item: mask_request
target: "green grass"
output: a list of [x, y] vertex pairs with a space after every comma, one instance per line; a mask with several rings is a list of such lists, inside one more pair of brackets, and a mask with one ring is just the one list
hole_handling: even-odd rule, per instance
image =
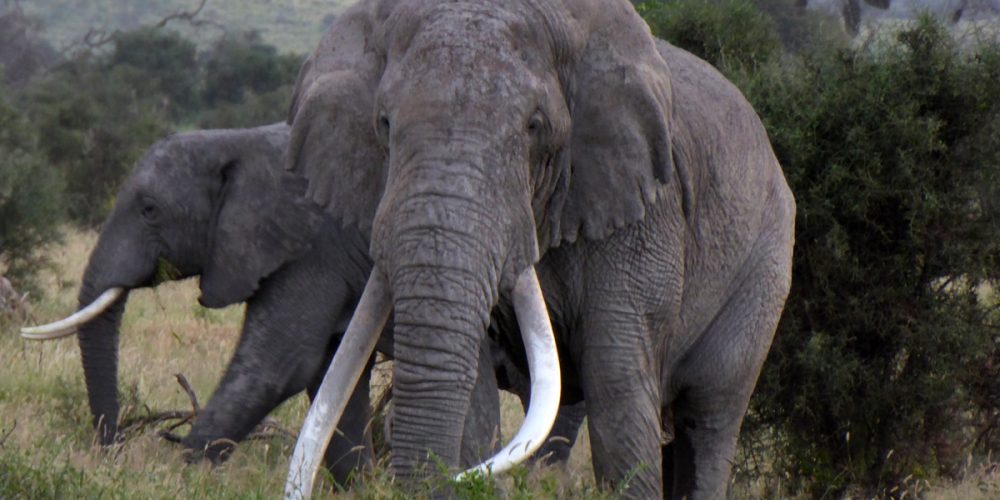
[[[20, 325], [0, 318], [0, 498], [273, 498], [281, 495], [293, 442], [280, 436], [241, 444], [227, 463], [217, 467], [204, 464], [185, 466], [180, 447], [157, 436], [162, 427], [151, 426], [130, 433], [124, 443], [110, 451], [94, 447], [77, 343], [73, 338], [43, 343], [24, 341], [15, 333]], [[123, 322], [119, 368], [124, 418], [141, 416], [153, 411], [189, 409], [189, 402], [173, 374], [184, 373], [201, 401], [206, 402], [235, 346], [243, 307], [209, 311], [197, 305], [197, 284], [192, 280], [164, 284], [154, 290], [142, 290], [132, 293]], [[588, 498], [593, 499], [615, 498], [617, 488], [602, 490], [594, 484], [587, 433], [584, 428], [567, 467], [523, 467], [497, 478], [474, 478], [454, 485], [442, 474], [405, 492], [394, 483], [383, 463], [365, 478], [365, 487], [341, 493], [348, 497], [367, 499], [427, 497], [441, 488], [453, 488], [461, 498], [478, 499]], [[61, 317], [74, 308], [79, 277], [97, 235], [72, 231], [64, 245], [51, 251], [60, 271], [41, 277], [46, 299], [32, 304], [34, 321], [45, 322]], [[907, 486], [907, 496], [947, 499], [996, 498], [1000, 493], [1000, 473], [991, 465], [972, 467], [964, 481], [915, 481]], [[735, 482], [732, 495], [737, 498], [795, 497], [782, 489], [782, 478], [760, 477]], [[297, 431], [308, 409], [305, 397], [299, 396], [285, 403], [270, 416], [291, 432]], [[502, 395], [503, 436], [511, 436], [524, 417], [514, 396]], [[373, 392], [376, 397], [384, 387], [388, 365], [382, 364]], [[323, 481], [318, 497], [336, 493], [330, 482]], [[886, 492], [886, 496], [900, 496], [901, 491]]]
[[[209, 0], [196, 19], [212, 22], [195, 28], [183, 20], [171, 21], [168, 26], [194, 38], [201, 44], [210, 42], [223, 32], [216, 24], [232, 34], [246, 30], [258, 30], [266, 42], [274, 45], [284, 52], [307, 53], [312, 51], [324, 30], [323, 19], [330, 15], [337, 15], [354, 1], [348, 0]], [[57, 49], [80, 40], [91, 28], [109, 32], [132, 29], [144, 24], [154, 24], [171, 14], [182, 11], [193, 11], [201, 0], [46, 0], [21, 2], [26, 12], [43, 20], [45, 37], [53, 41]]]
[[[279, 437], [241, 444], [228, 462], [218, 467], [184, 465], [181, 447], [158, 437], [156, 425], [129, 434], [126, 441], [112, 452], [94, 447], [79, 351], [74, 337], [44, 343], [25, 341], [17, 335], [18, 324], [0, 318], [0, 498], [272, 498], [281, 496], [293, 441]], [[190, 402], [173, 375], [181, 372], [204, 404], [218, 381], [236, 343], [243, 307], [210, 310], [198, 306], [196, 281], [168, 282], [154, 289], [132, 292], [123, 320], [119, 370], [124, 420], [157, 411], [190, 409]], [[463, 498], [602, 498], [607, 495], [595, 487], [589, 461], [589, 448], [585, 431], [567, 469], [519, 469], [515, 474], [496, 479], [474, 479], [454, 486]], [[33, 302], [34, 322], [49, 322], [75, 309], [75, 298], [85, 261], [97, 237], [92, 233], [70, 232], [64, 245], [51, 250], [59, 271], [40, 277], [46, 300]], [[349, 492], [357, 498], [410, 498], [394, 484], [384, 466], [373, 472], [363, 490]], [[309, 408], [303, 395], [286, 402], [270, 416], [286, 429], [296, 432]], [[511, 436], [523, 417], [515, 397], [503, 395], [503, 435]], [[443, 476], [417, 488], [425, 494], [442, 487]], [[376, 397], [382, 391], [386, 378], [383, 372], [373, 388]], [[331, 483], [324, 483], [325, 492], [333, 493]]]

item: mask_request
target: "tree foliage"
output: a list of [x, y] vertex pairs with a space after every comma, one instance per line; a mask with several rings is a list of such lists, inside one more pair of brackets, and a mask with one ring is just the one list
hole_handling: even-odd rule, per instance
[[1000, 358], [994, 287], [1000, 275], [1000, 209], [996, 194], [1000, 171], [1000, 48], [994, 44], [959, 51], [945, 29], [928, 17], [890, 37], [856, 47], [815, 45], [795, 57], [737, 57], [739, 40], [762, 39], [762, 25], [716, 21], [746, 9], [746, 3], [725, 1], [714, 5], [730, 14], [694, 12], [683, 1], [660, 7], [657, 19], [705, 15], [711, 20], [676, 32], [671, 24], [652, 24], [655, 32], [690, 50], [699, 51], [737, 82], [762, 117], [798, 204], [792, 290], [744, 429], [744, 447], [768, 443], [778, 473], [790, 480], [784, 486], [818, 495], [856, 490], [880, 495], [907, 478], [957, 474], [971, 452], [984, 457], [1000, 444], [993, 422], [1000, 411]]
[[657, 0], [652, 0], [636, 6], [654, 33], [716, 66], [722, 65], [756, 67], [780, 56], [781, 44], [773, 20], [746, 0], [722, 0], [716, 2], [697, 0], [679, 0], [665, 3]]
[[928, 18], [899, 33], [895, 42], [851, 51], [836, 51], [811, 58], [781, 72], [757, 74], [748, 94], [763, 117], [799, 203], [793, 288], [755, 407], [764, 422], [783, 426], [788, 442], [788, 467], [828, 488], [854, 482], [868, 486], [893, 483], [910, 474], [956, 473], [975, 443], [970, 428], [982, 428], [982, 410], [970, 384], [994, 352], [997, 335], [991, 290], [1000, 274], [1000, 206], [995, 201], [1000, 172], [1000, 67], [996, 47], [982, 47], [971, 53], [958, 53], [945, 30]]
[[[65, 178], [68, 215], [76, 223], [93, 226], [105, 218], [120, 184], [146, 147], [173, 130], [194, 126], [241, 127], [261, 125], [283, 119], [287, 115], [288, 101], [301, 56], [281, 54], [253, 33], [221, 38], [211, 49], [199, 54], [194, 43], [173, 31], [155, 27], [144, 27], [131, 31], [114, 33], [92, 46], [81, 47], [67, 59], [31, 81], [15, 98], [30, 118], [30, 124], [44, 140], [39, 143], [39, 153]], [[34, 26], [28, 18], [22, 24]]]
[[33, 85], [27, 96], [30, 114], [42, 138], [40, 148], [48, 162], [58, 170], [66, 181], [68, 212], [74, 221], [91, 227], [101, 222], [113, 204], [113, 197], [133, 164], [147, 147], [171, 130], [162, 94], [140, 91], [156, 87], [157, 79], [131, 65], [109, 65], [101, 58], [83, 58], [65, 64]]
[[63, 206], [61, 202], [62, 186], [57, 171], [46, 163], [37, 149], [37, 137], [23, 114], [13, 107], [7, 98], [8, 92], [4, 85], [0, 82], [0, 178], [0, 275], [5, 275], [20, 288], [34, 290], [33, 273], [45, 265], [44, 255], [39, 251], [45, 244], [59, 239], [58, 225], [61, 219]]
[[296, 55], [279, 55], [275, 47], [264, 43], [257, 32], [250, 31], [236, 36], [227, 36], [220, 39], [211, 51], [206, 54], [204, 96], [206, 103], [210, 106], [216, 106], [223, 103], [241, 103], [249, 93], [260, 95], [271, 92], [282, 86], [293, 83], [303, 58]]
[[114, 49], [106, 64], [111, 67], [128, 66], [139, 70], [154, 84], [157, 91], [171, 100], [178, 111], [193, 108], [197, 103], [198, 68], [196, 61], [196, 47], [194, 43], [182, 37], [175, 32], [152, 27], [143, 27], [133, 31], [116, 33], [113, 37]]

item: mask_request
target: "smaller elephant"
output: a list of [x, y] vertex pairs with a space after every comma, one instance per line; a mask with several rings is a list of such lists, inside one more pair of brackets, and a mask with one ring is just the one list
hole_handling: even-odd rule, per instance
[[[341, 229], [299, 196], [305, 185], [283, 171], [290, 127], [282, 123], [251, 129], [202, 131], [177, 134], [156, 143], [145, 154], [119, 194], [89, 260], [79, 295], [80, 313], [50, 326], [26, 329], [28, 338], [47, 339], [78, 333], [91, 411], [101, 445], [113, 444], [118, 434], [117, 342], [121, 317], [129, 289], [155, 286], [164, 280], [200, 276], [200, 304], [212, 308], [247, 302], [240, 340], [220, 383], [182, 442], [192, 460], [206, 458], [219, 463], [273, 408], [305, 389], [312, 398], [349, 322], [372, 265], [367, 253], [367, 241], [359, 231]], [[343, 484], [355, 469], [373, 463], [370, 429], [369, 363], [324, 458], [335, 480]], [[501, 374], [506, 388], [528, 390], [511, 362], [498, 358], [482, 365], [476, 410], [467, 423], [464, 460], [472, 464], [492, 449], [492, 430], [500, 422], [494, 371]], [[566, 457], [583, 414], [581, 409], [567, 409], [562, 439], [555, 439], [544, 452], [554, 457]], [[391, 327], [377, 345], [380, 352], [392, 355]], [[484, 343], [483, 356], [491, 356], [490, 346]]]

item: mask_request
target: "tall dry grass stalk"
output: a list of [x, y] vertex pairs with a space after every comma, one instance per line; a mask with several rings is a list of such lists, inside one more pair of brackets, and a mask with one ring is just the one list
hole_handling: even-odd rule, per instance
[[[292, 443], [279, 437], [241, 444], [228, 463], [214, 468], [207, 465], [185, 466], [179, 446], [159, 438], [154, 427], [132, 436], [111, 454], [94, 447], [78, 345], [73, 337], [51, 342], [28, 342], [17, 335], [18, 324], [8, 321], [0, 325], [0, 497], [49, 497], [112, 496], [129, 498], [222, 497], [275, 497], [281, 494]], [[119, 373], [124, 416], [139, 416], [151, 411], [191, 409], [188, 397], [175, 380], [176, 373], [184, 374], [202, 403], [206, 402], [217, 383], [236, 344], [243, 313], [242, 305], [214, 311], [197, 305], [197, 281], [187, 280], [131, 293], [122, 324]], [[58, 269], [41, 277], [45, 299], [34, 302], [33, 321], [41, 323], [59, 319], [75, 309], [78, 286], [90, 251], [96, 242], [96, 233], [70, 230], [65, 245], [51, 250]], [[560, 496], [592, 496], [595, 492], [589, 458], [589, 444], [585, 429], [566, 470], [527, 471], [519, 480]], [[279, 424], [295, 432], [303, 421], [309, 404], [302, 394], [290, 400], [272, 414]], [[504, 392], [502, 401], [503, 435], [511, 436], [524, 417], [516, 398]], [[376, 471], [373, 486], [359, 496], [375, 498], [396, 493], [384, 471]], [[372, 387], [379, 394], [387, 380], [383, 374]], [[510, 479], [497, 484], [500, 489], [513, 487]]]

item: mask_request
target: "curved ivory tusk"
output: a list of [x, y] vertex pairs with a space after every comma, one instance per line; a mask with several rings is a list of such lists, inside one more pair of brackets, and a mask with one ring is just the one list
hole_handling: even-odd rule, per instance
[[526, 459], [541, 446], [551, 430], [558, 411], [561, 394], [561, 382], [559, 361], [549, 317], [534, 267], [529, 267], [518, 278], [513, 295], [513, 303], [527, 354], [531, 387], [528, 410], [521, 428], [507, 446], [490, 459], [457, 475], [456, 480], [473, 473], [492, 474], [504, 472]]
[[121, 296], [124, 291], [123, 287], [113, 287], [106, 290], [92, 303], [68, 317], [58, 321], [44, 325], [33, 327], [26, 327], [21, 329], [21, 336], [26, 339], [33, 340], [50, 340], [65, 337], [76, 333], [78, 327], [90, 321], [103, 312]]
[[357, 308], [330, 365], [302, 426], [291, 460], [285, 488], [285, 499], [309, 498], [326, 447], [382, 331], [388, 318], [392, 305], [387, 285], [379, 269], [375, 267], [370, 276]]

